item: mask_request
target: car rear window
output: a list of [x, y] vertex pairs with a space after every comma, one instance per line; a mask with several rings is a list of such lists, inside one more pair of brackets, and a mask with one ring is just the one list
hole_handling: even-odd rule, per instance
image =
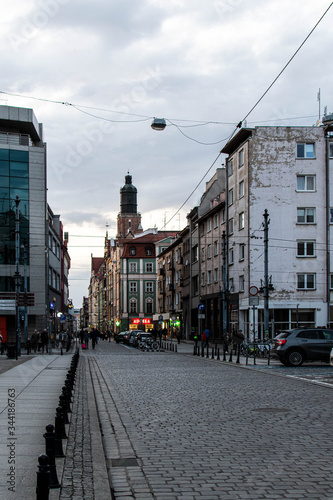
[[297, 338], [314, 339], [322, 339], [324, 338], [321, 330], [304, 330], [306, 331], [302, 331], [297, 334]]
[[286, 338], [293, 332], [289, 331], [283, 331], [279, 333], [275, 338], [276, 339], [281, 339]]

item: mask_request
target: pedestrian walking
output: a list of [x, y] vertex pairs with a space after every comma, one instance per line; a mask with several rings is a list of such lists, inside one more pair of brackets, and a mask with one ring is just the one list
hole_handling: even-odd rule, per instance
[[84, 343], [86, 347], [87, 350], [89, 347], [89, 333], [86, 329], [84, 332]]
[[91, 333], [92, 347], [92, 349], [95, 349], [95, 346], [97, 342], [98, 336], [98, 332], [96, 328], [95, 327]]
[[209, 346], [210, 330], [209, 330], [206, 325], [205, 331], [204, 329], [203, 335], [205, 335], [205, 344], [208, 348]]
[[206, 334], [204, 330], [201, 337], [202, 345], [203, 349], [206, 345]]
[[31, 337], [31, 349], [35, 354], [36, 352], [38, 347], [39, 337], [39, 333], [35, 328], [34, 332]]
[[48, 329], [44, 329], [40, 336], [42, 352], [44, 355], [44, 351], [46, 348], [46, 353], [48, 353], [48, 346], [49, 336], [47, 330]]

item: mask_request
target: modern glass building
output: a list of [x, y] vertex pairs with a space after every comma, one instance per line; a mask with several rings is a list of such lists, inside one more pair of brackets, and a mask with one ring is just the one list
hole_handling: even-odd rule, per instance
[[[0, 330], [5, 340], [13, 343], [16, 339], [16, 319], [21, 323], [24, 311], [20, 310], [18, 316], [9, 294], [16, 291], [14, 276], [19, 271], [19, 291], [34, 293], [35, 305], [27, 308], [27, 315], [29, 319], [28, 331], [45, 328], [48, 316], [47, 306], [48, 288], [48, 266], [47, 235], [48, 231], [46, 189], [46, 145], [43, 141], [42, 125], [38, 123], [32, 109], [28, 109], [5, 106], [0, 106], [0, 295]], [[19, 239], [17, 235], [17, 205], [18, 207]], [[19, 327], [24, 333], [24, 324]]]

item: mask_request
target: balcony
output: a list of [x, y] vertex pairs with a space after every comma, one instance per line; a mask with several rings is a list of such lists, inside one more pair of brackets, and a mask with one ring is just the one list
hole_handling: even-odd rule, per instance
[[27, 134], [12, 133], [0, 132], [0, 143], [5, 144], [15, 145], [28, 146], [33, 146], [33, 144], [29, 135]]

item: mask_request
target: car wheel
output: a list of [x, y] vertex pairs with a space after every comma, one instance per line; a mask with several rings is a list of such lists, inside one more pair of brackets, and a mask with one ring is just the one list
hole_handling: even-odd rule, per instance
[[302, 365], [304, 361], [304, 355], [298, 350], [293, 350], [288, 352], [287, 359], [288, 363], [290, 366], [297, 367]]

